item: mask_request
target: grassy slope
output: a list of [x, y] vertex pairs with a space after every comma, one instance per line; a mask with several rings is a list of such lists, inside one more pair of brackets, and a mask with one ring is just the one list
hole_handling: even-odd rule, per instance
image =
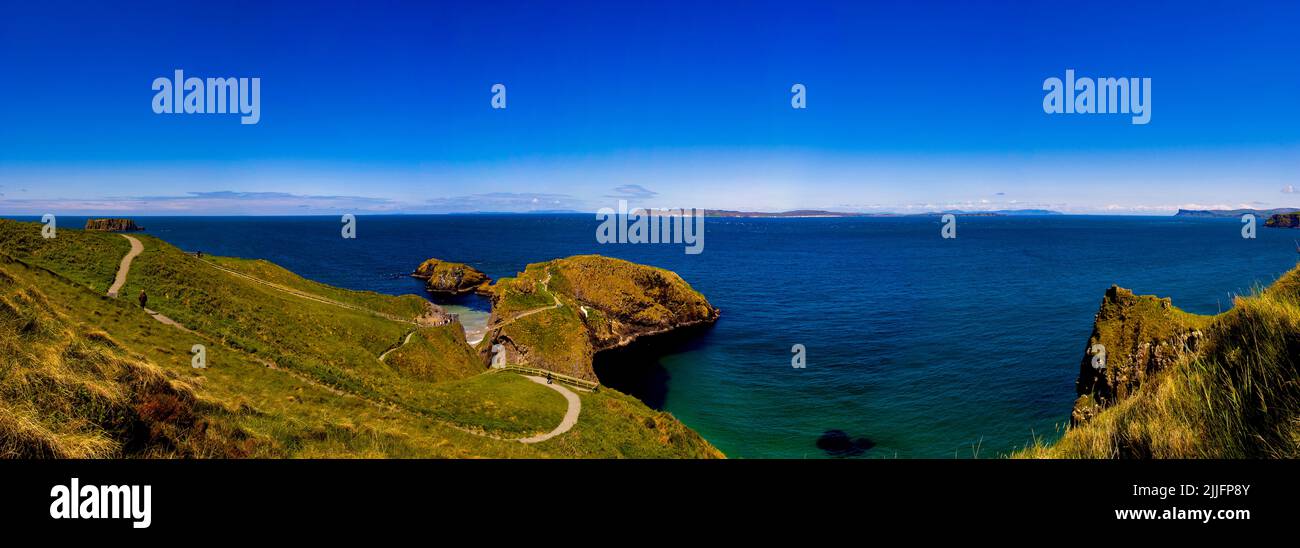
[[463, 328], [458, 323], [441, 326], [417, 328], [410, 336], [409, 342], [396, 348], [385, 357], [385, 363], [411, 377], [435, 382], [462, 379], [481, 373], [483, 368], [479, 357], [466, 342]]
[[[240, 436], [235, 453], [192, 451], [195, 455], [226, 454], [260, 456], [510, 457], [595, 456], [681, 457], [716, 453], [707, 443], [668, 416], [615, 393], [583, 394], [585, 411], [573, 431], [542, 444], [526, 445], [473, 435], [461, 429], [509, 439], [553, 429], [564, 413], [564, 399], [549, 389], [511, 374], [485, 374], [437, 384], [377, 361], [377, 356], [400, 341], [411, 325], [292, 296], [215, 270], [158, 239], [137, 234], [146, 250], [135, 262], [124, 295], [136, 295], [143, 287], [150, 294], [150, 306], [196, 331], [190, 334], [156, 322], [127, 299], [113, 300], [102, 295], [128, 245], [120, 235], [63, 230], [55, 240], [41, 240], [37, 224], [0, 221], [0, 253], [32, 265], [8, 263], [5, 271], [28, 287], [41, 292], [74, 333], [104, 333], [135, 361], [158, 368], [193, 390], [204, 420]], [[223, 263], [300, 289], [394, 314], [414, 312], [423, 303], [416, 297], [395, 297], [323, 287], [263, 262], [220, 259]], [[207, 345], [208, 369], [191, 369], [189, 349], [195, 342]], [[17, 353], [11, 348], [3, 354], [5, 376], [12, 373]], [[6, 407], [4, 421], [22, 418]], [[191, 454], [161, 449], [148, 455]], [[4, 434], [0, 444], [21, 442]], [[92, 456], [115, 455], [110, 451], [87, 453]]]
[[42, 291], [29, 281], [21, 265], [0, 261], [0, 364], [0, 457], [43, 457], [82, 458], [136, 455], [163, 456], [241, 456], [244, 452], [242, 432], [224, 430], [201, 418], [202, 414], [221, 416], [222, 410], [197, 399], [193, 387], [152, 364], [132, 356], [108, 332], [78, 328], [65, 313], [58, 311]]
[[[595, 351], [572, 300], [550, 290], [550, 283], [542, 284], [550, 272], [551, 282], [556, 278], [549, 262], [528, 265], [517, 277], [500, 279], [492, 288], [494, 293], [492, 323], [534, 310], [553, 306], [559, 297], [562, 306], [517, 318], [499, 331], [511, 340], [517, 348], [526, 349], [527, 356], [511, 359], [532, 367], [537, 367], [580, 378], [590, 378], [589, 369]], [[490, 336], [484, 338], [479, 345], [481, 351], [489, 349], [495, 338]]]
[[303, 278], [269, 261], [205, 255], [204, 259], [226, 268], [250, 275], [259, 279], [330, 299], [403, 318], [413, 318], [423, 312], [427, 301], [415, 295], [392, 296], [368, 291], [354, 291], [331, 286]]
[[1055, 445], [1037, 443], [1016, 455], [1026, 457], [1110, 458], [1121, 457], [1198, 458], [1300, 457], [1300, 317], [1300, 269], [1290, 271], [1268, 289], [1248, 297], [1237, 298], [1232, 309], [1202, 323], [1207, 332], [1204, 350], [1194, 359], [1183, 360], [1163, 370], [1141, 385], [1135, 392], [1088, 421], [1067, 431]]

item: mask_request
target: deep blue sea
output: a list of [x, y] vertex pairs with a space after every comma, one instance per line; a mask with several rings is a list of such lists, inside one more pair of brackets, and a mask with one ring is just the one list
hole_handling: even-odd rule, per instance
[[[151, 234], [191, 251], [271, 260], [311, 279], [351, 289], [423, 294], [420, 283], [404, 275], [429, 256], [469, 263], [496, 278], [512, 275], [529, 263], [576, 254], [598, 253], [675, 270], [724, 313], [710, 330], [602, 360], [597, 371], [612, 384], [674, 414], [732, 457], [827, 457], [816, 441], [832, 429], [875, 443], [859, 457], [914, 458], [995, 457], [1023, 445], [1035, 434], [1052, 440], [1068, 417], [1074, 394], [1073, 383], [1102, 293], [1112, 284], [1172, 298], [1176, 306], [1203, 314], [1230, 308], [1233, 296], [1267, 284], [1296, 264], [1295, 230], [1259, 228], [1257, 240], [1242, 239], [1239, 219], [1069, 216], [959, 218], [956, 240], [941, 239], [938, 218], [707, 219], [703, 254], [686, 255], [682, 245], [597, 244], [595, 215], [547, 215], [361, 216], [355, 241], [341, 239], [338, 217], [136, 218]], [[791, 368], [791, 346], [806, 346], [806, 368]], [[457, 305], [483, 311], [486, 303], [472, 296]], [[60, 218], [60, 226], [79, 226], [82, 220]]]

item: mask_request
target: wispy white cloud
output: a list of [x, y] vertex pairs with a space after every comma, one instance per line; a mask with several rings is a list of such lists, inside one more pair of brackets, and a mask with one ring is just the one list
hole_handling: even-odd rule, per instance
[[628, 199], [645, 199], [652, 198], [659, 195], [659, 193], [648, 189], [640, 185], [634, 184], [627, 184], [613, 188], [614, 194], [606, 195], [607, 198]]
[[[48, 212], [159, 214], [426, 213], [571, 210], [594, 211], [616, 199], [641, 200], [647, 206], [774, 211], [800, 209], [905, 213], [933, 210], [1051, 209], [1071, 213], [1169, 214], [1181, 208], [1291, 207], [1299, 146], [1265, 150], [1094, 152], [993, 155], [836, 153], [792, 150], [707, 149], [634, 151], [622, 154], [521, 159], [513, 162], [398, 165], [279, 163], [88, 165], [0, 165], [0, 214], [37, 214]], [[652, 186], [625, 181], [653, 181]]]
[[55, 213], [67, 215], [92, 215], [108, 213], [147, 215], [289, 215], [329, 214], [352, 212], [391, 212], [400, 206], [386, 199], [357, 196], [331, 195], [304, 195], [280, 192], [203, 191], [176, 195], [142, 196], [113, 196], [100, 198], [42, 199], [14, 199], [0, 200], [0, 212], [15, 215], [37, 215], [45, 213]]
[[584, 201], [566, 194], [550, 193], [530, 193], [492, 192], [459, 196], [435, 198], [428, 200], [422, 204], [408, 206], [404, 208], [406, 212], [419, 213], [498, 212], [516, 212], [590, 210], [590, 206]]

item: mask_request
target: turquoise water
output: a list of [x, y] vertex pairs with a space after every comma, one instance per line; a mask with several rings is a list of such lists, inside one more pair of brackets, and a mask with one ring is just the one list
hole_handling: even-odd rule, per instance
[[[356, 240], [341, 240], [337, 217], [141, 218], [151, 233], [188, 250], [271, 260], [310, 278], [338, 286], [397, 294], [422, 292], [418, 281], [405, 276], [426, 257], [468, 262], [496, 278], [520, 271], [527, 263], [581, 253], [599, 253], [675, 270], [724, 312], [714, 327], [602, 358], [597, 369], [604, 381], [671, 412], [732, 457], [833, 457], [818, 441], [826, 432], [838, 430], [868, 449], [838, 453], [865, 457], [937, 457], [998, 456], [1027, 442], [1034, 433], [1052, 439], [1068, 414], [1074, 394], [1072, 385], [1098, 303], [1109, 284], [1173, 298], [1175, 304], [1192, 312], [1213, 313], [1231, 306], [1232, 295], [1271, 281], [1296, 263], [1295, 231], [1260, 228], [1257, 240], [1242, 240], [1238, 220], [1161, 217], [962, 217], [956, 241], [940, 239], [938, 218], [781, 219], [708, 219], [704, 254], [685, 255], [680, 245], [599, 245], [593, 236], [598, 222], [590, 215], [361, 216]], [[791, 346], [807, 347], [807, 368], [791, 368]], [[471, 296], [455, 303], [464, 311], [487, 309], [483, 300]]]

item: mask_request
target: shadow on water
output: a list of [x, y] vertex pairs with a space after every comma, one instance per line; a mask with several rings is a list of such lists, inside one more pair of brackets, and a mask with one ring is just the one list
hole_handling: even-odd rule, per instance
[[476, 293], [470, 293], [454, 296], [442, 294], [437, 294], [425, 292], [426, 298], [439, 305], [449, 305], [462, 306], [473, 310], [485, 312], [490, 312], [491, 308], [491, 304], [490, 299]]
[[637, 398], [653, 409], [662, 410], [666, 402], [670, 374], [661, 362], [662, 357], [687, 352], [705, 346], [703, 335], [711, 329], [712, 325], [701, 325], [662, 334], [639, 338], [630, 345], [597, 353], [593, 361], [593, 368], [601, 384]]
[[854, 457], [862, 455], [876, 445], [874, 441], [867, 438], [853, 438], [843, 430], [833, 429], [825, 432], [817, 439], [816, 446], [830, 456], [835, 457]]

